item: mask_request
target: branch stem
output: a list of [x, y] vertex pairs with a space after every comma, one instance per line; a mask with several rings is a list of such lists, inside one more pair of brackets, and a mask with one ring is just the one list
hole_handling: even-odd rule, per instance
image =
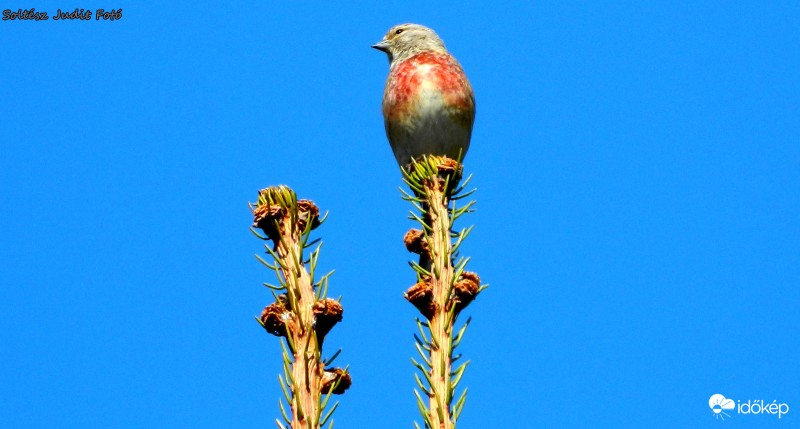
[[280, 226], [282, 230], [276, 249], [277, 255], [282, 262], [281, 270], [286, 282], [289, 301], [295, 305], [293, 309], [297, 318], [288, 320], [287, 334], [291, 336], [290, 343], [294, 345], [292, 352], [294, 358], [292, 364], [293, 393], [291, 405], [292, 413], [292, 429], [319, 429], [318, 420], [322, 381], [324, 368], [320, 358], [320, 352], [312, 324], [314, 320], [313, 306], [316, 299], [310, 275], [303, 265], [298, 255], [302, 255], [303, 247], [301, 233], [291, 219], [286, 217]]
[[431, 282], [434, 311], [429, 322], [430, 333], [433, 339], [430, 354], [430, 380], [432, 393], [429, 403], [430, 418], [433, 429], [453, 429], [454, 425], [450, 413], [451, 369], [453, 318], [448, 317], [450, 296], [454, 268], [451, 257], [452, 249], [450, 223], [448, 212], [449, 199], [442, 186], [437, 186], [436, 181], [427, 181], [432, 186], [426, 186], [425, 192], [427, 199], [428, 217], [432, 231], [430, 236], [431, 262], [433, 268], [431, 272]]

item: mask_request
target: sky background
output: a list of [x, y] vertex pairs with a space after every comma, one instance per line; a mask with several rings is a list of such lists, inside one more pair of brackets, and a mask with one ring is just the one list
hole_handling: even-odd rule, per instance
[[[461, 350], [472, 362], [461, 384], [470, 390], [459, 428], [596, 427], [788, 428], [800, 425], [800, 99], [800, 7], [796, 2], [591, 3], [407, 2], [291, 5], [287, 2], [10, 2], [1, 8], [46, 11], [123, 7], [123, 19], [114, 22], [0, 21], [0, 283], [0, 428], [270, 428], [278, 415], [280, 347], [253, 319], [272, 298], [261, 283], [275, 277], [252, 257], [264, 247], [248, 230], [252, 218], [247, 206], [264, 186], [287, 184], [331, 214], [316, 236], [324, 239], [320, 270], [335, 269], [329, 293], [343, 296], [344, 320], [326, 338], [326, 356], [342, 348], [337, 364], [350, 366], [354, 381], [335, 414], [336, 428], [410, 428], [419, 417], [412, 391], [416, 311], [401, 295], [415, 281], [402, 240], [411, 206], [399, 198], [400, 175], [385, 138], [379, 104], [389, 64], [384, 54], [369, 48], [394, 24], [413, 21], [433, 27], [465, 68], [476, 93], [478, 114], [466, 165], [476, 187], [477, 211], [459, 224], [476, 226], [462, 250], [488, 287], [463, 314], [474, 317]], [[735, 400], [788, 403], [789, 415], [734, 415], [722, 422], [714, 419], [707, 400], [717, 392]]]

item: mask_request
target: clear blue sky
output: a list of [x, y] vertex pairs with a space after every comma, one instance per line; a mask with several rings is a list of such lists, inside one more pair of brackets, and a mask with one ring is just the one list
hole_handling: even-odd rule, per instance
[[[400, 238], [413, 225], [399, 196], [400, 176], [385, 138], [379, 106], [388, 65], [385, 55], [370, 48], [395, 23], [418, 22], [435, 28], [466, 69], [476, 92], [478, 113], [466, 170], [474, 174], [479, 211], [462, 222], [477, 225], [463, 250], [489, 287], [465, 312], [474, 317], [462, 350], [472, 362], [462, 383], [471, 388], [460, 428], [718, 428], [800, 427], [800, 115], [800, 8], [796, 2], [716, 2], [599, 5], [567, 2], [518, 4], [405, 2], [290, 6], [288, 2], [94, 2], [49, 4], [13, 1], [2, 8], [72, 9], [123, 8], [123, 19], [113, 22], [1, 21], [0, 114], [0, 427], [6, 428], [173, 428], [272, 427], [278, 414], [280, 355], [277, 339], [262, 331], [253, 318], [271, 298], [260, 284], [273, 276], [252, 257], [264, 248], [247, 230], [252, 218], [246, 205], [261, 187], [284, 183], [331, 213], [319, 234], [324, 240], [321, 268], [335, 269], [330, 294], [344, 297], [345, 319], [325, 341], [328, 353], [344, 348], [337, 363], [350, 365], [355, 380], [335, 416], [339, 428], [409, 427], [419, 418], [412, 393], [414, 310], [401, 296], [414, 279]], [[717, 392], [735, 400], [776, 400], [792, 407], [786, 416], [734, 414], [723, 422], [714, 419], [707, 400]]]

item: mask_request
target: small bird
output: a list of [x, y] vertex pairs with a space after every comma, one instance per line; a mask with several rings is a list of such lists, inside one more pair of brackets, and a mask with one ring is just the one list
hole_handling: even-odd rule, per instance
[[382, 108], [386, 133], [395, 157], [400, 167], [406, 167], [413, 159], [423, 155], [442, 155], [456, 160], [464, 158], [469, 147], [475, 115], [475, 102], [473, 90], [460, 64], [446, 49], [444, 43], [434, 31], [422, 25], [406, 23], [392, 27], [380, 42], [372, 46], [388, 55], [390, 66], [383, 97]]

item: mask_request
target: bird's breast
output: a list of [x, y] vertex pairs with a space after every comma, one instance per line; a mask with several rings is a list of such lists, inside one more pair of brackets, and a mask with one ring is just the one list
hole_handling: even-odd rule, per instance
[[474, 99], [471, 88], [460, 66], [449, 54], [426, 52], [410, 58], [391, 68], [384, 94], [383, 111], [385, 119], [402, 122], [445, 114], [449, 115], [453, 114], [467, 122], [464, 126], [470, 126], [474, 115]]

